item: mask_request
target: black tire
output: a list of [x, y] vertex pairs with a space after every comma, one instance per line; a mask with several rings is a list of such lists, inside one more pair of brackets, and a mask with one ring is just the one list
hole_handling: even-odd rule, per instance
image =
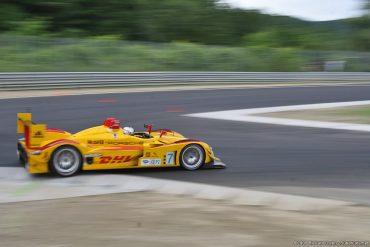
[[186, 146], [185, 146], [181, 152], [180, 157], [180, 164], [183, 169], [188, 170], [190, 171], [199, 169], [204, 164], [205, 158], [205, 152], [203, 148], [200, 145], [196, 144], [190, 144]]
[[18, 159], [20, 163], [24, 168], [27, 162], [27, 155], [22, 146], [19, 142], [17, 145], [17, 151]]
[[49, 163], [50, 171], [54, 174], [65, 177], [72, 176], [79, 172], [81, 170], [82, 164], [82, 156], [78, 149], [72, 146], [66, 145], [59, 147], [55, 150], [54, 151], [50, 158]]

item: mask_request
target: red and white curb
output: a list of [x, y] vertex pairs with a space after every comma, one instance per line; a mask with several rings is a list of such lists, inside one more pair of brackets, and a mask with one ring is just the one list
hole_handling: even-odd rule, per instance
[[329, 209], [354, 204], [347, 202], [327, 199], [323, 199], [267, 192], [196, 183], [182, 182], [177, 181], [136, 176], [115, 174], [110, 175], [104, 174], [82, 174], [77, 176], [66, 178], [52, 178], [49, 176], [31, 176], [22, 168], [0, 168], [0, 203], [4, 203], [41, 200], [107, 194], [148, 191], [160, 193], [188, 196], [196, 198], [216, 200], [224, 200], [228, 203], [239, 205], [243, 205], [264, 206], [282, 210], [308, 211]]
[[370, 105], [370, 100], [365, 101], [358, 101], [342, 102], [330, 103], [310, 104], [300, 105], [284, 106], [260, 108], [244, 109], [237, 110], [219, 111], [190, 114], [183, 115], [190, 117], [195, 117], [213, 119], [237, 121], [280, 125], [304, 127], [319, 128], [333, 129], [357, 131], [361, 131], [370, 132], [370, 125], [364, 124], [358, 124], [334, 122], [316, 121], [295, 119], [279, 118], [274, 117], [254, 116], [257, 114], [271, 113], [287, 111], [304, 110], [322, 109], [343, 107], [367, 105]]

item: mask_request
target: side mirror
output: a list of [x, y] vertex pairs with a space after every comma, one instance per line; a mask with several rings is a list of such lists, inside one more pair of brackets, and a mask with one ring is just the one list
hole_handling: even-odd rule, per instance
[[167, 133], [167, 131], [163, 130], [161, 130], [160, 134], [160, 138], [164, 135], [168, 134]]
[[144, 124], [144, 128], [146, 128], [148, 133], [150, 134], [152, 130], [153, 125], [151, 124]]

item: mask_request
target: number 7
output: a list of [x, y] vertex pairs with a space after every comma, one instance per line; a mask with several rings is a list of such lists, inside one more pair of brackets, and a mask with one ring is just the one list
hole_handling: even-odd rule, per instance
[[174, 152], [167, 152], [166, 157], [166, 164], [171, 165], [175, 164], [174, 163]]

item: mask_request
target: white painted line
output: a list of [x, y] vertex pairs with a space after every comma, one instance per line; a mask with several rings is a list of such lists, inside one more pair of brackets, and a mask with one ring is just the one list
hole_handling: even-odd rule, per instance
[[274, 107], [258, 108], [246, 109], [223, 111], [208, 112], [184, 115], [184, 116], [214, 119], [237, 121], [258, 123], [269, 124], [304, 127], [321, 128], [345, 130], [370, 132], [370, 125], [364, 124], [358, 124], [334, 122], [317, 121], [293, 119], [280, 118], [270, 117], [254, 116], [255, 114], [259, 114], [276, 112], [300, 110], [333, 108], [353, 106], [370, 105], [370, 100], [365, 101], [360, 101], [340, 102], [330, 103], [310, 104], [300, 105], [284, 106]]

